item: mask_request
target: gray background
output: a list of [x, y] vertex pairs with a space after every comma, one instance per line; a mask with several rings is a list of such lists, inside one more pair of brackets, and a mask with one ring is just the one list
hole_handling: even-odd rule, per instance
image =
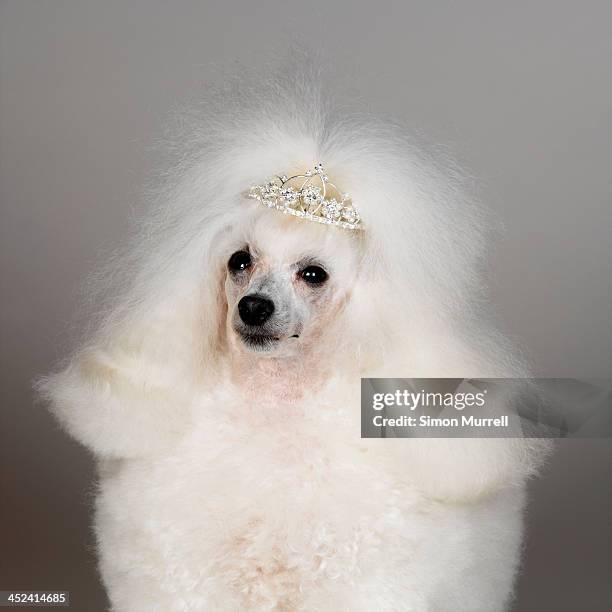
[[[62, 434], [42, 408], [33, 405], [30, 382], [65, 352], [79, 299], [78, 288], [106, 250], [122, 242], [150, 160], [147, 151], [171, 111], [205, 84], [218, 81], [236, 63], [259, 66], [294, 33], [318, 50], [338, 86], [359, 97], [375, 112], [394, 115], [438, 141], [449, 144], [483, 184], [483, 197], [505, 223], [506, 233], [491, 255], [491, 290], [508, 332], [525, 344], [540, 376], [608, 376], [612, 373], [611, 106], [611, 10], [609, 2], [372, 2], [307, 0], [299, 3], [265, 0], [236, 2], [102, 1], [20, 1], [0, 3], [0, 182], [2, 209], [1, 394], [0, 588], [70, 589], [74, 610], [102, 611], [105, 599], [96, 577], [88, 521], [92, 463], [86, 453]], [[517, 611], [597, 611], [610, 609], [610, 440], [577, 440], [562, 442], [543, 479], [534, 482], [524, 569], [518, 587]]]

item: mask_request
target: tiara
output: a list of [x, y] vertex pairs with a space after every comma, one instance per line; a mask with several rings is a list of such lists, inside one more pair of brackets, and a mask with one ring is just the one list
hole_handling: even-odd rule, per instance
[[[283, 175], [273, 177], [267, 184], [251, 186], [247, 196], [258, 201], [269, 208], [273, 208], [281, 212], [316, 222], [352, 230], [363, 230], [361, 219], [348, 193], [341, 193], [324, 172], [323, 165], [319, 162], [313, 169], [290, 177]], [[330, 194], [336, 196], [330, 198]]]

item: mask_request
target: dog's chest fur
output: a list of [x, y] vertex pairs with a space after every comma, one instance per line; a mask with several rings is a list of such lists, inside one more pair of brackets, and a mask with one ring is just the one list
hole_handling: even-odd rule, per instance
[[[408, 482], [409, 465], [397, 465], [388, 445], [408, 441], [359, 439], [359, 415], [345, 405], [313, 400], [276, 410], [246, 403], [228, 393], [200, 404], [191, 433], [178, 447], [152, 460], [102, 464], [96, 519], [103, 574], [118, 610], [430, 610], [432, 592], [443, 608], [446, 586], [463, 576], [468, 602], [474, 599], [468, 584], [477, 577], [479, 563], [485, 564], [489, 573], [496, 571], [496, 551], [503, 539], [505, 550], [517, 548], [519, 530], [508, 529], [508, 516], [516, 513], [516, 501], [505, 507], [503, 498], [462, 507], [425, 499]], [[478, 529], [488, 522], [488, 540], [478, 538]], [[499, 539], [495, 547], [490, 544], [491, 527]], [[500, 580], [504, 580], [506, 562], [500, 565]], [[466, 557], [465, 548], [475, 551]]]

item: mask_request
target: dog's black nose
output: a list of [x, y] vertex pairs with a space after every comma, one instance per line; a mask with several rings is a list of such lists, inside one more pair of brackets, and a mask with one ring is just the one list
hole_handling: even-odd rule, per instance
[[260, 326], [271, 316], [274, 311], [274, 304], [271, 300], [255, 295], [249, 295], [243, 297], [238, 304], [238, 309], [240, 317], [245, 324], [252, 326]]

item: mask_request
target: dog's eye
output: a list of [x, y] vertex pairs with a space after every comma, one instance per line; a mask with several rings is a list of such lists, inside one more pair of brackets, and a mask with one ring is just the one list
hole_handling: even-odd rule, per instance
[[314, 285], [321, 284], [327, 280], [328, 276], [327, 272], [322, 268], [318, 266], [311, 265], [301, 270], [299, 274], [302, 279], [306, 282]]
[[250, 267], [252, 262], [250, 254], [246, 251], [238, 251], [233, 253], [228, 262], [228, 266], [230, 270], [235, 271], [242, 271]]

